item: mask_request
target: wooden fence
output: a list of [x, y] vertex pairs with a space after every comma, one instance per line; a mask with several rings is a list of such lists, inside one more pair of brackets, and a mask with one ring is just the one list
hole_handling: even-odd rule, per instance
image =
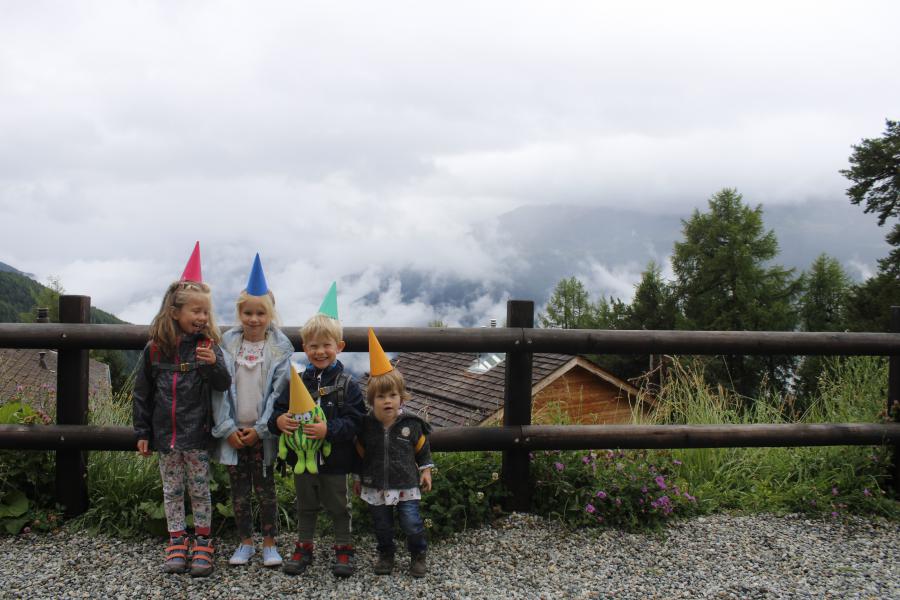
[[[506, 328], [378, 328], [379, 340], [386, 351], [474, 352], [506, 352], [506, 371], [503, 426], [438, 428], [432, 435], [432, 449], [438, 451], [494, 450], [503, 452], [502, 478], [512, 495], [511, 509], [529, 510], [531, 499], [529, 451], [544, 449], [673, 448], [854, 445], [895, 445], [891, 476], [895, 486], [900, 480], [900, 423], [787, 424], [769, 425], [657, 425], [536, 426], [531, 424], [532, 356], [534, 352], [611, 354], [768, 355], [878, 355], [890, 357], [887, 412], [900, 401], [900, 333], [841, 333], [568, 330], [534, 328], [534, 304], [530, 301], [508, 301]], [[130, 427], [88, 427], [88, 349], [142, 349], [148, 337], [147, 325], [89, 325], [90, 299], [84, 296], [61, 296], [59, 324], [0, 324], [0, 347], [58, 349], [57, 424], [48, 426], [0, 426], [0, 449], [56, 450], [56, 495], [70, 517], [84, 512], [88, 507], [87, 450], [135, 450], [135, 436]], [[367, 352], [367, 328], [345, 327], [346, 352]], [[300, 348], [299, 327], [283, 328], [296, 348]], [[900, 307], [892, 307], [892, 331], [900, 332]]]

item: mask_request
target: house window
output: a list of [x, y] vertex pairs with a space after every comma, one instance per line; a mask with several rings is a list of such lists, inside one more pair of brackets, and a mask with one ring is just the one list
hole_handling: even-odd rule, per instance
[[505, 353], [484, 353], [478, 355], [468, 369], [468, 372], [475, 373], [485, 373], [505, 360]]

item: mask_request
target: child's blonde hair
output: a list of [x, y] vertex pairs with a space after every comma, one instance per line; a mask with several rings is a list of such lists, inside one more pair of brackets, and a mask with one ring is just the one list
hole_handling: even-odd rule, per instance
[[210, 310], [204, 334], [217, 344], [221, 342], [221, 336], [212, 311], [211, 302], [211, 288], [203, 282], [175, 281], [169, 285], [163, 298], [159, 311], [151, 322], [149, 329], [150, 339], [157, 345], [165, 356], [175, 356], [177, 352], [177, 342], [181, 333], [175, 323], [173, 311], [179, 309], [187, 303], [193, 295], [204, 295], [210, 303]]
[[280, 326], [280, 319], [278, 313], [275, 308], [275, 300], [274, 295], [271, 291], [267, 291], [264, 295], [260, 296], [250, 295], [246, 289], [240, 292], [235, 304], [237, 321], [240, 324], [240, 315], [242, 305], [249, 299], [254, 299], [260, 301], [263, 305], [270, 318], [270, 324]]
[[407, 401], [412, 397], [406, 388], [404, 377], [396, 368], [382, 375], [372, 376], [369, 378], [366, 391], [366, 398], [369, 405], [373, 405], [374, 399], [376, 395], [389, 393], [396, 390], [400, 396], [402, 403]]
[[308, 340], [317, 339], [329, 338], [336, 342], [341, 342], [343, 339], [343, 331], [340, 322], [322, 313], [317, 313], [304, 324], [300, 331], [301, 337], [304, 343]]

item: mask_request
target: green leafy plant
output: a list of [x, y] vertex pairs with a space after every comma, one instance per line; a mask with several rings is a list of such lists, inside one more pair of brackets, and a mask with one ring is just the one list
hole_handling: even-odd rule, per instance
[[499, 481], [500, 463], [500, 454], [487, 452], [465, 452], [461, 453], [435, 453], [433, 457], [435, 464], [432, 474], [433, 490], [422, 495], [422, 512], [426, 525], [432, 536], [439, 537], [487, 524], [501, 512], [501, 507], [508, 493]]

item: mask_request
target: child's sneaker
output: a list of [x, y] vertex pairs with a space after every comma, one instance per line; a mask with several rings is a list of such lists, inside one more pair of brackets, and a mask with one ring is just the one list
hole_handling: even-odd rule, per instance
[[190, 575], [193, 577], [207, 577], [213, 572], [214, 566], [213, 562], [214, 550], [212, 539], [208, 537], [197, 535], [195, 539], [195, 543], [191, 550], [191, 558]]
[[354, 559], [354, 550], [352, 545], [334, 546], [335, 556], [332, 565], [332, 573], [338, 577], [349, 577], [355, 572]]
[[427, 571], [426, 558], [426, 554], [424, 550], [411, 556], [410, 566], [409, 571], [410, 575], [416, 578], [420, 578], [425, 576]]
[[290, 559], [284, 561], [282, 569], [286, 574], [295, 575], [303, 574], [313, 561], [313, 544], [308, 542], [296, 544], [295, 549]]
[[266, 567], [277, 567], [282, 565], [282, 558], [274, 544], [273, 546], [263, 546], [263, 565]]
[[190, 540], [186, 535], [170, 538], [169, 546], [166, 547], [166, 558], [163, 567], [163, 572], [168, 573], [184, 573], [188, 568], [188, 564], [187, 560]]
[[380, 575], [386, 575], [391, 574], [394, 566], [395, 560], [394, 554], [379, 553], [378, 559], [373, 568], [374, 573]]
[[256, 552], [253, 545], [240, 544], [229, 559], [229, 564], [234, 566], [247, 565], [250, 559]]

